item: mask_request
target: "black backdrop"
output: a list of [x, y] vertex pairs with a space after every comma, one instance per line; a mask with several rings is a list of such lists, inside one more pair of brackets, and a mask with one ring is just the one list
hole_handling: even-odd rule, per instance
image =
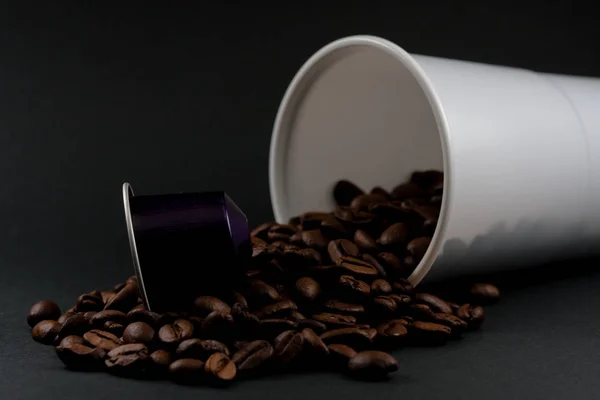
[[[252, 225], [272, 217], [268, 192], [267, 161], [271, 127], [281, 97], [298, 68], [314, 52], [332, 40], [351, 34], [376, 34], [396, 42], [409, 52], [524, 67], [540, 71], [600, 76], [600, 63], [598, 14], [567, 1], [504, 2], [493, 6], [479, 0], [420, 2], [325, 2], [317, 3], [197, 2], [159, 7], [141, 2], [120, 6], [80, 5], [76, 2], [45, 3], [5, 7], [0, 14], [0, 222], [0, 392], [11, 394], [7, 398], [39, 398], [41, 391], [50, 388], [58, 399], [87, 393], [104, 399], [103, 387], [116, 385], [121, 390], [165, 396], [173, 394], [171, 386], [149, 387], [119, 380], [66, 374], [48, 350], [31, 343], [23, 321], [28, 305], [40, 298], [55, 298], [66, 308], [80, 292], [113, 284], [130, 274], [131, 268], [123, 220], [120, 185], [129, 180], [138, 193], [225, 189], [247, 213]], [[569, 365], [566, 381], [557, 379], [560, 362], [543, 348], [527, 357], [509, 358], [539, 345], [536, 329], [554, 334], [564, 346], [562, 357], [571, 361], [569, 330], [556, 334], [551, 319], [542, 319], [529, 329], [530, 337], [518, 339], [502, 328], [507, 323], [521, 325], [532, 310], [522, 312], [523, 301], [538, 311], [557, 289], [584, 294], [591, 305], [600, 303], [592, 277], [521, 292], [499, 308], [486, 337], [439, 352], [414, 353], [411, 365], [396, 386], [385, 386], [381, 396], [428, 392], [429, 397], [469, 398], [485, 390], [498, 398], [525, 395], [551, 398], [578, 390], [581, 398], [588, 392], [578, 382], [595, 383], [586, 364], [599, 364], [584, 347], [578, 349], [583, 361]], [[584, 326], [590, 315], [571, 312], [578, 299], [555, 312]], [[226, 395], [265, 396], [266, 382], [252, 384], [250, 394], [241, 387]], [[516, 366], [553, 363], [558, 369], [547, 371], [532, 367], [526, 379], [515, 371]], [[429, 374], [450, 385], [448, 390], [425, 390], [434, 383], [423, 377]], [[360, 393], [360, 386], [343, 386], [348, 395]], [[314, 378], [289, 378], [291, 387]], [[508, 362], [493, 368], [492, 356]], [[93, 391], [68, 382], [86, 382]], [[275, 384], [276, 389], [287, 388], [285, 379]], [[472, 361], [480, 352], [486, 361]], [[592, 337], [580, 345], [594, 346]], [[517, 341], [523, 348], [510, 350]], [[303, 383], [304, 394], [313, 394]]]

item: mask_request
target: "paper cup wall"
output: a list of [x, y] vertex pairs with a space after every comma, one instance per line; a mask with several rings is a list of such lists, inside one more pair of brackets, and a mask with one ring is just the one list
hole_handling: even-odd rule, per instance
[[335, 41], [318, 51], [302, 66], [285, 93], [275, 121], [270, 150], [270, 191], [275, 216], [278, 223], [309, 210], [333, 210], [332, 187], [339, 178], [349, 179], [367, 190], [377, 185], [390, 189], [419, 169], [439, 169], [445, 172], [444, 194], [439, 222], [430, 247], [410, 278], [411, 283], [468, 273], [483, 273], [538, 264], [600, 251], [600, 80], [542, 74], [526, 70], [409, 54], [393, 43], [378, 37], [354, 36]]

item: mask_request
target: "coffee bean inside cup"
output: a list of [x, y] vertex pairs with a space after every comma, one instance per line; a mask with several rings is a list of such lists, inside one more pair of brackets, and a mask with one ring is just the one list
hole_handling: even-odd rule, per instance
[[329, 368], [357, 379], [382, 380], [398, 369], [410, 375], [410, 367], [398, 362], [392, 352], [404, 346], [439, 346], [480, 328], [485, 318], [484, 306], [498, 301], [501, 291], [490, 283], [476, 282], [455, 299], [410, 284], [408, 279], [427, 252], [436, 226], [443, 194], [443, 173], [431, 170], [414, 172], [409, 181], [392, 188], [375, 187], [368, 191], [347, 180], [340, 180], [333, 188], [332, 197], [338, 205], [335, 210], [309, 210], [285, 223], [265, 222], [251, 231], [253, 251], [244, 280], [218, 285], [208, 293], [198, 293], [185, 308], [160, 314], [146, 310], [141, 302], [137, 278], [133, 275], [111, 289], [87, 291], [76, 298], [62, 315], [58, 305], [50, 301], [40, 301], [32, 306], [26, 317], [34, 341], [56, 347], [57, 356], [69, 369], [103, 371], [131, 378], [166, 378], [183, 384], [229, 386], [232, 382], [262, 375]]

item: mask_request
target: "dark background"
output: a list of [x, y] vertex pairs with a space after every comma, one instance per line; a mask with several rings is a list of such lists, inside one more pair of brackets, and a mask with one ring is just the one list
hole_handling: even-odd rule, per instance
[[[272, 218], [268, 189], [267, 159], [271, 128], [280, 99], [296, 71], [309, 56], [328, 42], [350, 34], [375, 34], [396, 42], [409, 52], [523, 67], [546, 72], [600, 76], [598, 13], [570, 2], [503, 2], [498, 7], [471, 0], [465, 1], [309, 3], [209, 2], [158, 7], [140, 2], [122, 6], [89, 6], [76, 2], [3, 8], [0, 14], [0, 224], [0, 397], [8, 399], [135, 398], [200, 398], [328, 398], [487, 398], [593, 398], [600, 389], [600, 324], [597, 320], [599, 274], [588, 268], [566, 279], [505, 288], [505, 300], [490, 310], [486, 329], [441, 349], [409, 349], [398, 353], [402, 369], [391, 382], [375, 385], [353, 382], [336, 375], [286, 376], [245, 383], [226, 391], [183, 388], [167, 383], [143, 383], [94, 374], [67, 373], [49, 349], [31, 341], [24, 317], [30, 304], [40, 299], [55, 299], [66, 309], [81, 292], [113, 285], [132, 273], [122, 212], [121, 183], [129, 180], [138, 194], [225, 189], [246, 212], [253, 225]], [[563, 267], [575, 271], [579, 261]]]

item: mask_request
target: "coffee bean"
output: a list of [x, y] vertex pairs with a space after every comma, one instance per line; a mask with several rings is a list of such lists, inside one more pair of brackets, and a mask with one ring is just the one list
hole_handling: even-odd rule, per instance
[[320, 230], [328, 237], [333, 238], [337, 238], [346, 237], [350, 235], [343, 223], [334, 216], [330, 216], [321, 222]]
[[369, 211], [377, 217], [385, 221], [397, 222], [406, 220], [408, 212], [404, 208], [399, 205], [392, 202], [386, 202], [382, 203], [374, 203], [369, 206]]
[[376, 328], [377, 330], [379, 341], [385, 346], [397, 346], [400, 344], [404, 343], [405, 339], [408, 335], [408, 331], [406, 327], [406, 320], [391, 320], [381, 324]]
[[364, 194], [358, 196], [354, 198], [350, 204], [350, 208], [356, 212], [361, 211], [368, 211], [369, 206], [376, 204], [387, 202], [389, 200], [385, 196], [374, 194]]
[[236, 376], [237, 371], [235, 363], [225, 354], [217, 352], [211, 355], [208, 359], [205, 364], [205, 370], [212, 378], [217, 381], [212, 383], [223, 384], [232, 381]]
[[424, 171], [416, 171], [412, 173], [410, 180], [411, 183], [415, 184], [424, 189], [428, 190], [434, 187], [439, 187], [443, 182], [443, 173], [439, 171], [435, 170], [428, 170]]
[[349, 360], [354, 357], [357, 353], [356, 351], [347, 345], [334, 343], [329, 345], [328, 348], [332, 364], [338, 368], [347, 369], [348, 363]]
[[356, 317], [348, 315], [343, 315], [332, 313], [320, 313], [312, 316], [311, 318], [324, 324], [329, 328], [348, 327], [356, 325]]
[[437, 220], [439, 217], [439, 209], [436, 207], [424, 205], [418, 205], [413, 207], [413, 209], [422, 219], [427, 220]]
[[[158, 337], [160, 341], [166, 345], [171, 346], [176, 346], [180, 341], [191, 338], [193, 333], [193, 325], [190, 321], [182, 319], [177, 319], [171, 324], [167, 324], [161, 327], [158, 333]], [[207, 322], [205, 320], [203, 324]]]
[[169, 365], [173, 362], [173, 358], [170, 352], [163, 349], [160, 349], [153, 352], [149, 355], [150, 359], [149, 367], [151, 372], [158, 375], [162, 375], [168, 371]]
[[359, 249], [354, 243], [349, 240], [345, 239], [339, 239], [330, 241], [327, 247], [328, 254], [333, 263], [337, 263], [342, 257], [346, 256], [350, 256], [357, 257], [359, 254]]
[[122, 345], [122, 341], [117, 337], [109, 332], [94, 329], [85, 333], [82, 338], [93, 347], [99, 347], [107, 351], [107, 352], [113, 349]]
[[215, 311], [226, 314], [229, 314], [231, 311], [231, 307], [221, 300], [215, 297], [209, 296], [201, 296], [196, 298], [194, 303], [197, 311], [199, 312], [202, 317], [206, 317], [209, 314]]
[[57, 304], [51, 301], [41, 301], [34, 304], [30, 309], [27, 315], [27, 321], [28, 325], [32, 328], [40, 322], [46, 320], [57, 320], [61, 317], [61, 312]]
[[281, 300], [280, 296], [276, 289], [270, 285], [261, 280], [254, 279], [249, 282], [248, 292], [249, 290], [249, 296], [253, 298], [255, 303], [259, 305], [269, 304]]
[[254, 314], [260, 319], [275, 318], [286, 317], [293, 311], [297, 310], [297, 305], [293, 301], [289, 300], [284, 300], [279, 302], [265, 306]]
[[106, 322], [112, 322], [117, 323], [122, 325], [128, 323], [128, 319], [127, 314], [120, 311], [114, 310], [105, 310], [97, 313], [91, 318], [89, 322], [93, 326], [97, 328], [103, 328]]
[[52, 320], [44, 320], [39, 322], [33, 327], [31, 335], [34, 340], [40, 343], [45, 344], [54, 344], [58, 334], [62, 326], [56, 321]]
[[86, 294], [81, 295], [77, 300], [76, 311], [80, 312], [93, 311], [99, 311], [103, 309], [104, 303], [100, 294], [98, 291], [94, 291], [94, 292]]
[[321, 231], [317, 229], [305, 231], [301, 231], [301, 237], [303, 242], [305, 246], [313, 248], [319, 250], [324, 250], [327, 248], [329, 241]]
[[237, 365], [237, 370], [241, 372], [245, 371], [256, 370], [272, 357], [274, 351], [273, 348], [269, 342], [262, 340], [257, 340], [244, 344], [232, 357], [232, 361]]
[[126, 327], [123, 333], [123, 343], [142, 343], [148, 345], [152, 344], [155, 339], [155, 330], [148, 324], [144, 322], [138, 321], [130, 324]]
[[371, 291], [375, 296], [388, 294], [392, 292], [392, 286], [386, 280], [382, 279], [375, 279], [371, 284], [370, 289]]
[[413, 298], [411, 296], [403, 294], [388, 294], [387, 296], [395, 301], [398, 308], [411, 304], [413, 302]]
[[298, 322], [302, 320], [306, 319], [306, 316], [303, 314], [297, 311], [291, 311], [289, 314], [288, 318], [293, 321]]
[[296, 233], [296, 229], [293, 225], [285, 224], [274, 224], [269, 230], [267, 234], [267, 239], [271, 241], [282, 241], [286, 242], [289, 240], [290, 236]]
[[265, 246], [269, 243], [268, 242], [260, 238], [255, 236], [251, 236], [251, 243], [253, 247], [258, 246]]
[[456, 312], [456, 316], [465, 321], [468, 325], [468, 330], [475, 330], [480, 328], [483, 323], [485, 319], [485, 315], [483, 307], [479, 306], [472, 306], [469, 304], [463, 304]]
[[205, 360], [211, 355], [218, 352], [228, 355], [230, 354], [228, 347], [224, 344], [215, 340], [204, 340], [193, 338], [182, 341], [176, 349], [176, 355], [180, 358], [191, 358]]
[[432, 238], [426, 237], [419, 237], [410, 241], [407, 246], [407, 250], [413, 257], [415, 259], [419, 261], [422, 259], [430, 244]]
[[378, 296], [373, 299], [373, 308], [372, 306], [373, 311], [379, 314], [389, 315], [395, 313], [398, 307], [396, 301], [392, 298], [386, 295], [387, 296]]
[[125, 327], [124, 325], [114, 322], [110, 321], [106, 321], [108, 322], [105, 322], [102, 328], [102, 330], [109, 332], [119, 337], [123, 334]]
[[428, 305], [430, 308], [436, 312], [449, 314], [453, 313], [452, 309], [449, 304], [440, 298], [434, 295], [427, 293], [419, 293], [415, 295], [415, 300], [420, 303]]
[[118, 292], [123, 288], [124, 288], [126, 284], [125, 282], [122, 282], [117, 284], [113, 287], [113, 291]]
[[108, 303], [116, 294], [116, 291], [112, 290], [107, 290], [109, 291], [101, 291], [100, 294], [102, 301], [104, 305]]
[[270, 228], [274, 225], [275, 225], [275, 222], [266, 222], [253, 229], [251, 232], [251, 236], [256, 237], [258, 237], [262, 239], [266, 239], [267, 238], [267, 234]]
[[136, 305], [139, 293], [138, 285], [136, 281], [131, 281], [124, 286], [115, 296], [111, 298], [109, 302], [104, 306], [104, 310], [116, 310], [120, 311], [127, 312]]
[[362, 254], [362, 259], [372, 265], [377, 271], [379, 276], [383, 278], [387, 278], [387, 272], [383, 266], [376, 257], [370, 254]]
[[363, 299], [369, 296], [371, 289], [370, 285], [365, 282], [354, 277], [350, 275], [341, 275], [338, 281], [339, 283], [338, 288], [341, 295], [348, 298], [353, 299]]
[[279, 364], [285, 365], [291, 363], [295, 358], [299, 356], [302, 350], [304, 339], [303, 334], [290, 330], [282, 333], [275, 338], [274, 343], [274, 356]]
[[339, 180], [335, 185], [333, 189], [333, 196], [336, 203], [341, 206], [346, 206], [350, 204], [354, 198], [360, 195], [364, 194], [363, 190], [354, 184], [346, 180]]
[[322, 221], [330, 217], [330, 214], [325, 212], [306, 212], [300, 216], [299, 220], [299, 224], [301, 225], [302, 230], [307, 230], [318, 229]]
[[125, 344], [115, 348], [108, 352], [105, 364], [109, 372], [120, 375], [135, 377], [142, 376], [150, 364], [150, 360], [147, 347], [143, 344], [139, 343], [133, 344]]
[[103, 360], [106, 355], [106, 350], [100, 347], [94, 348], [72, 341], [64, 341], [64, 339], [56, 349], [56, 353], [59, 359], [64, 363], [67, 368], [75, 370], [96, 370], [101, 368], [103, 364]]
[[413, 304], [408, 307], [407, 313], [412, 316], [416, 319], [430, 320], [434, 318], [434, 312], [431, 307], [425, 304]]
[[327, 347], [321, 339], [311, 328], [306, 328], [301, 331], [304, 341], [304, 345], [306, 349], [308, 355], [315, 357], [323, 357], [328, 355], [329, 351]]
[[174, 361], [170, 364], [168, 368], [171, 379], [179, 383], [186, 384], [199, 384], [203, 383], [206, 377], [205, 372], [205, 362], [201, 360], [185, 358]]
[[296, 322], [285, 319], [265, 319], [260, 321], [259, 325], [260, 337], [266, 339], [271, 339], [277, 336], [281, 333], [288, 330], [294, 330], [298, 328], [298, 323]]
[[354, 237], [354, 242], [360, 251], [368, 253], [374, 253], [378, 251], [378, 246], [376, 242], [369, 234], [364, 231], [359, 229], [355, 232]]
[[445, 344], [451, 335], [452, 332], [450, 327], [436, 323], [419, 321], [415, 321], [409, 325], [409, 333], [414, 343], [422, 345], [440, 345]]
[[487, 305], [492, 304], [498, 301], [500, 297], [500, 293], [499, 289], [495, 286], [491, 284], [487, 283], [476, 283], [471, 286], [469, 293], [470, 298], [473, 303], [483, 305]]
[[334, 299], [330, 299], [325, 304], [325, 309], [332, 313], [338, 313], [354, 315], [358, 315], [363, 314], [365, 310], [363, 304], [356, 304], [348, 303]]
[[350, 256], [344, 256], [338, 259], [337, 266], [331, 267], [338, 271], [342, 274], [354, 276], [358, 278], [363, 278], [367, 279], [376, 277], [378, 274], [377, 270], [370, 264], [358, 258]]
[[394, 357], [387, 353], [379, 351], [370, 350], [360, 352], [349, 360], [348, 365], [348, 370], [355, 377], [359, 379], [381, 379], [385, 377], [390, 373], [395, 371], [399, 368], [397, 360]]
[[414, 287], [406, 280], [402, 279], [398, 279], [392, 283], [393, 290], [398, 293], [412, 295], [414, 292]]
[[[154, 328], [158, 327], [159, 322], [161, 318], [160, 314], [153, 312], [147, 310], [142, 308], [134, 309], [127, 313], [127, 319], [129, 323], [139, 322], [143, 322], [149, 325]], [[108, 310], [103, 312], [109, 312]], [[124, 321], [120, 322], [124, 324]]]
[[86, 345], [86, 344], [83, 338], [79, 336], [73, 335], [71, 335], [64, 338], [60, 341], [59, 346], [63, 346], [64, 347], [76, 344], [81, 344]]
[[[208, 339], [222, 339], [229, 338], [233, 334], [232, 330], [234, 321], [231, 314], [227, 314], [216, 311], [214, 311], [207, 316], [202, 323], [201, 330], [201, 337]], [[190, 332], [189, 336], [181, 339], [188, 338], [192, 336]]]
[[427, 194], [425, 190], [413, 183], [405, 183], [397, 186], [392, 190], [390, 194], [393, 199], [402, 200], [407, 198], [411, 198], [423, 196]]
[[359, 329], [363, 330], [367, 335], [370, 341], [373, 343], [378, 335], [378, 334], [377, 330], [375, 328], [367, 327], [360, 327]]
[[320, 284], [311, 277], [302, 277], [296, 281], [295, 286], [296, 290], [303, 300], [313, 301], [320, 296], [321, 290]]
[[406, 275], [406, 271], [401, 260], [393, 253], [389, 252], [383, 252], [378, 255], [378, 259], [381, 263], [387, 274], [395, 278]]
[[453, 336], [460, 336], [468, 327], [468, 323], [458, 317], [451, 314], [439, 313], [434, 313], [433, 319], [432, 321], [440, 324], [448, 326], [452, 331]]
[[408, 227], [406, 224], [398, 222], [391, 225], [382, 233], [377, 241], [381, 246], [393, 248], [402, 245], [406, 240], [408, 233]]
[[67, 336], [72, 335], [82, 336], [86, 332], [91, 328], [89, 323], [82, 314], [75, 314], [67, 319], [62, 325], [58, 333], [58, 338], [61, 339]]
[[61, 315], [58, 319], [57, 322], [59, 322], [62, 326], [67, 319], [76, 314], [76, 312], [72, 311], [67, 311]]
[[320, 334], [324, 332], [327, 328], [327, 326], [321, 322], [317, 321], [313, 319], [303, 319], [298, 321], [298, 329], [300, 330], [308, 328], [312, 329], [312, 330], [318, 334]]
[[240, 293], [236, 291], [230, 291], [226, 296], [229, 300], [229, 304], [233, 305], [238, 304], [245, 309], [248, 309], [248, 303], [246, 298]]
[[358, 328], [341, 328], [339, 329], [329, 330], [320, 336], [323, 341], [328, 345], [333, 343], [344, 344], [356, 349], [363, 349], [371, 347], [372, 343], [370, 333]]
[[321, 265], [323, 263], [321, 254], [317, 250], [311, 248], [301, 249], [296, 252], [301, 256], [303, 260], [301, 263], [302, 265], [313, 266]]

